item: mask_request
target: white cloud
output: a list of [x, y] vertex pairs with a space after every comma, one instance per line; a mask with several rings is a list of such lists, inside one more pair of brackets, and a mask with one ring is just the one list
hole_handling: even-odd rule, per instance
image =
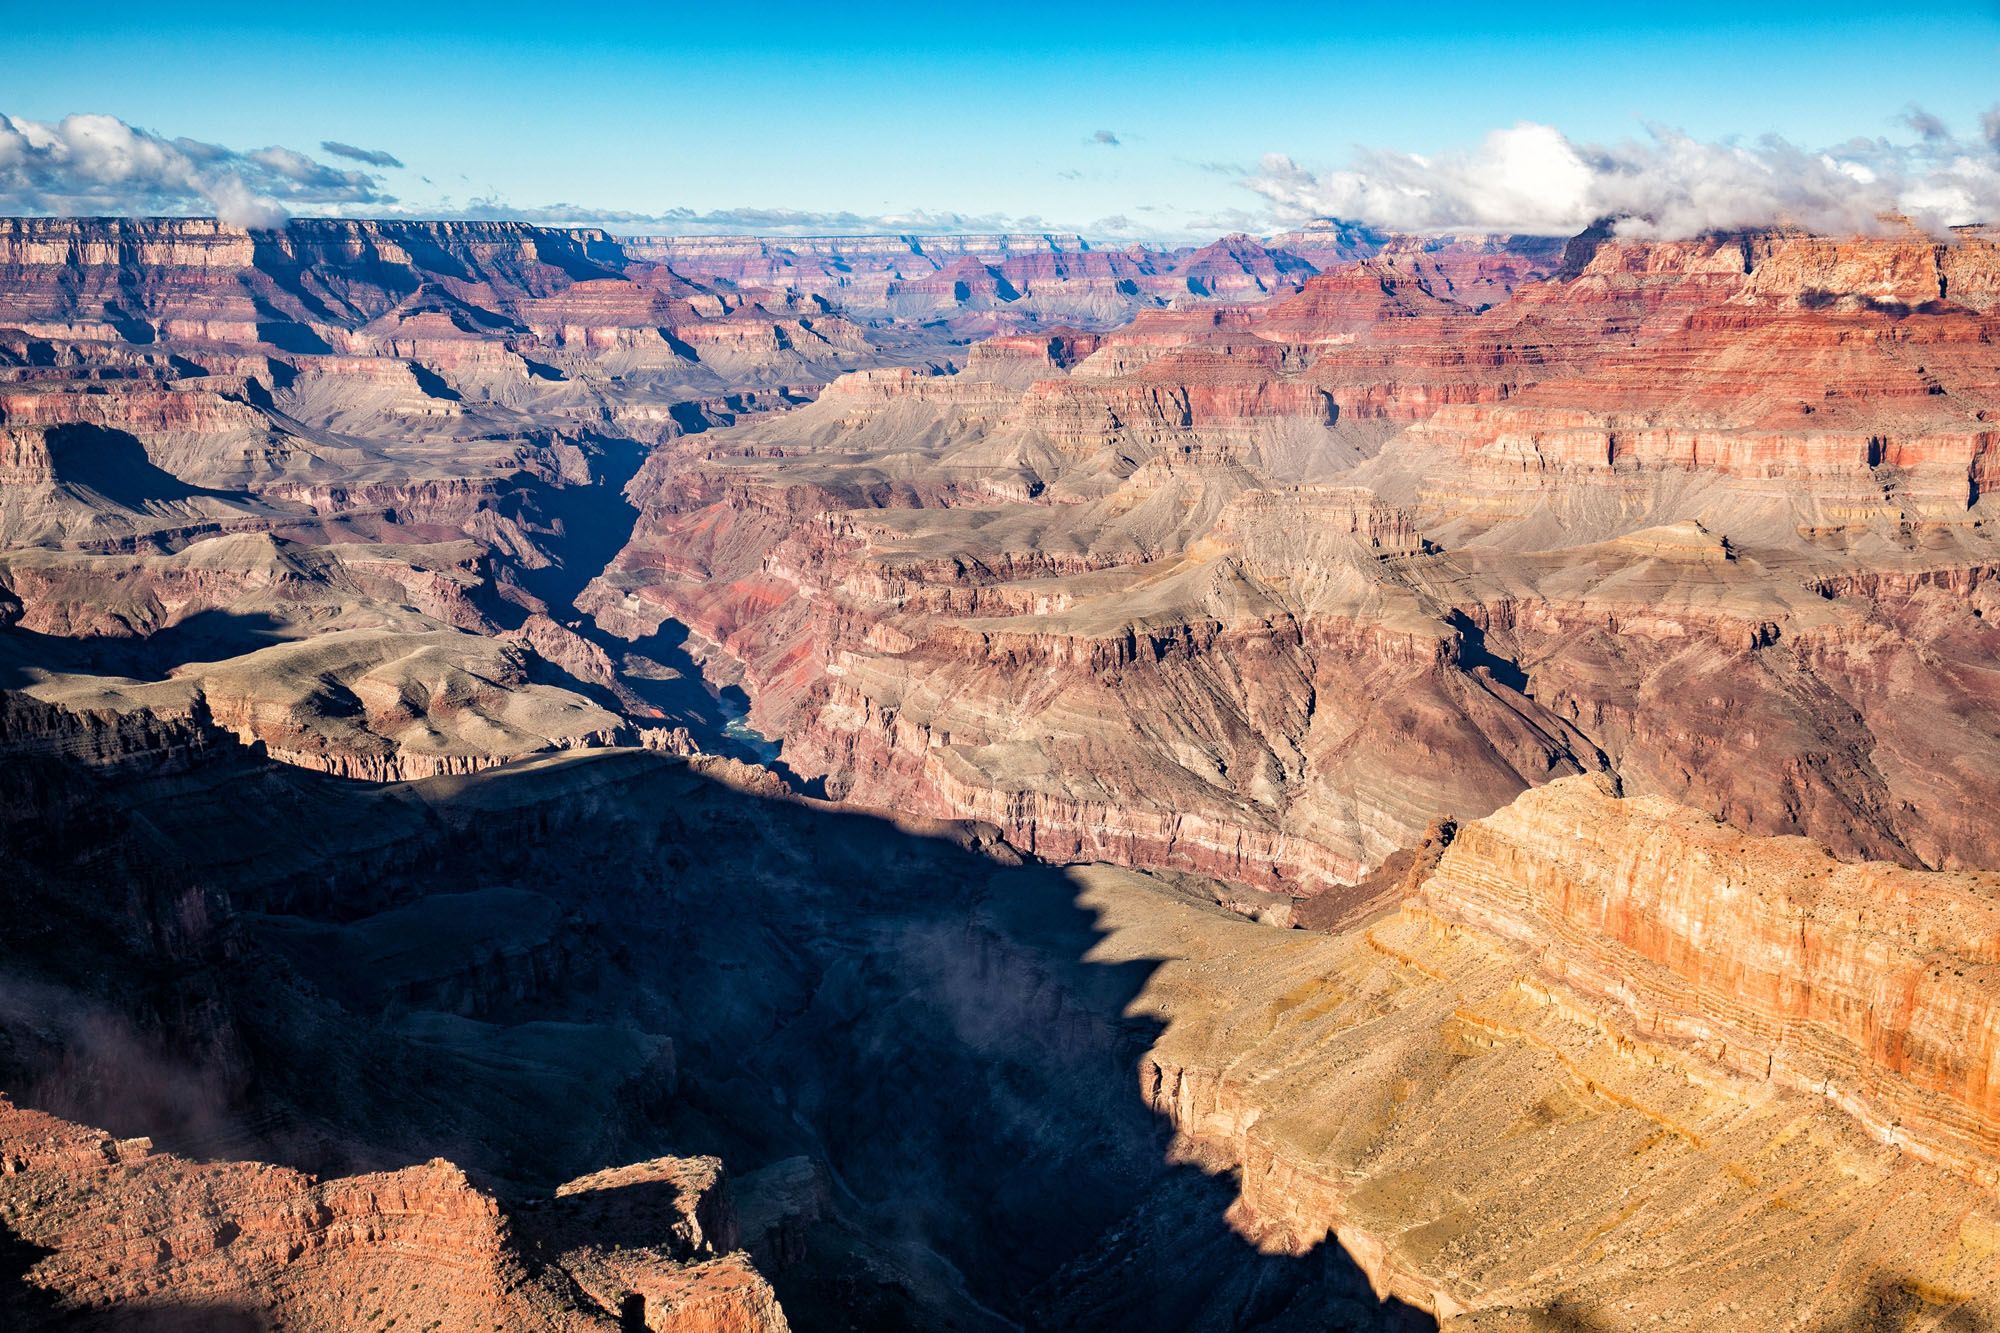
[[[407, 202], [383, 191], [379, 175], [322, 162], [283, 145], [244, 150], [186, 138], [168, 138], [108, 115], [79, 113], [51, 123], [0, 115], [0, 215], [211, 215], [238, 226], [280, 227], [294, 211], [318, 215], [523, 221], [550, 226], [597, 226], [621, 233], [744, 234], [777, 236], [1068, 232], [1077, 229], [1033, 215], [962, 212], [921, 208], [873, 213], [747, 207], [701, 210], [682, 207], [643, 211], [573, 204], [516, 205], [496, 196]], [[1178, 233], [1174, 227], [1140, 226], [1116, 216], [1089, 230], [1093, 236], [1155, 239]], [[372, 166], [401, 165], [387, 152], [327, 140], [322, 151]]]
[[19, 214], [210, 214], [239, 226], [280, 226], [293, 206], [393, 205], [394, 198], [380, 192], [374, 175], [327, 166], [291, 149], [276, 146], [245, 152], [190, 139], [168, 139], [108, 115], [79, 113], [51, 123], [0, 115], [0, 212]]
[[1361, 149], [1346, 168], [1314, 173], [1284, 155], [1269, 155], [1243, 184], [1268, 200], [1281, 222], [1332, 216], [1399, 230], [1571, 234], [1605, 216], [1618, 219], [1621, 234], [1683, 238], [1707, 231], [1789, 224], [1829, 233], [1877, 232], [1898, 213], [1933, 231], [1968, 222], [2000, 220], [2000, 110], [1989, 115], [1984, 142], [1963, 143], [1936, 117], [1912, 106], [1903, 120], [1918, 136], [1914, 144], [1863, 138], [1811, 152], [1772, 136], [1750, 143], [1700, 141], [1672, 129], [1652, 128], [1647, 139], [1603, 147], [1577, 143], [1549, 125], [1526, 123], [1490, 133], [1474, 148], [1429, 156]]
[[235, 226], [263, 229], [282, 227], [289, 217], [285, 208], [274, 199], [254, 192], [240, 177], [225, 174], [211, 182], [203, 197], [216, 219]]

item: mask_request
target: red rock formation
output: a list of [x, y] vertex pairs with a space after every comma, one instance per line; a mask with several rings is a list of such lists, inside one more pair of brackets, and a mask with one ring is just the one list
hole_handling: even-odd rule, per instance
[[[749, 287], [790, 289], [813, 294], [856, 316], [920, 320], [944, 317], [960, 330], [988, 333], [1058, 320], [1103, 325], [1122, 323], [1136, 311], [1182, 301], [1253, 299], [1296, 288], [1316, 266], [1293, 252], [1241, 235], [1178, 250], [1103, 247], [1072, 236], [967, 236], [925, 237], [841, 237], [777, 239], [718, 237], [651, 238], [624, 242], [628, 253], [664, 263], [681, 274]], [[1327, 263], [1343, 262], [1330, 252], [1319, 252]]]
[[[0, 222], [0, 573], [27, 631], [70, 639], [144, 640], [187, 623], [201, 626], [209, 663], [278, 641], [364, 630], [384, 660], [353, 661], [349, 636], [334, 689], [291, 688], [284, 653], [220, 669], [229, 682], [205, 682], [228, 725], [288, 760], [374, 778], [466, 771], [554, 745], [598, 744], [632, 734], [601, 703], [652, 723], [719, 729], [699, 688], [632, 688], [598, 642], [563, 638], [578, 625], [569, 602], [607, 555], [629, 513], [616, 494], [651, 447], [809, 401], [830, 376], [853, 367], [928, 358], [924, 337], [867, 330], [797, 292], [712, 291], [626, 253], [602, 233], [502, 224], [303, 221], [266, 233], [206, 221], [24, 220]], [[114, 696], [187, 660], [139, 643], [81, 671], [96, 650], [62, 648], [36, 665], [62, 679], [50, 688]], [[549, 650], [509, 664], [462, 641], [446, 651], [458, 664], [422, 685], [406, 669], [436, 630], [524, 639]], [[360, 711], [335, 707], [355, 668], [399, 682]], [[504, 721], [526, 689], [558, 707], [542, 721]], [[487, 663], [461, 676], [469, 654]]]
[[[1867, 1118], [1870, 1098], [1967, 1122], [1966, 1103], [1932, 1090], [1977, 1064], [1927, 1037], [1952, 1031], [1983, 1050], [1990, 943], [1952, 920], [1964, 908], [1991, 914], [1993, 877], [1929, 876], [1886, 867], [1841, 866], [1796, 840], [1749, 839], [1658, 801], [1611, 801], [1583, 777], [1548, 786], [1457, 835], [1403, 912], [1373, 913], [1334, 938], [1228, 922], [1190, 904], [1164, 910], [1106, 871], [1089, 871], [1087, 901], [1112, 930], [1098, 952], [1108, 959], [1166, 958], [1142, 1000], [1169, 1023], [1140, 1068], [1140, 1093], [1178, 1128], [1175, 1155], [1231, 1180], [1230, 1225], [1267, 1249], [1300, 1254], [1336, 1240], [1374, 1287], [1462, 1327], [1538, 1327], [1568, 1317], [1614, 1326], [1874, 1327], [1906, 1314], [1981, 1322], [1994, 1307], [1993, 1271], [1978, 1243], [1997, 1216], [1984, 1179], [1991, 1156], [1931, 1161], [1904, 1130], [1885, 1133]], [[1868, 1015], [1851, 985], [1886, 961], [1897, 1001]], [[1786, 1066], [1788, 1057], [1823, 1066], [1829, 1086]], [[1875, 903], [1869, 889], [1895, 880], [1890, 904]]]
[[[1640, 245], [1589, 232], [1565, 248], [1315, 233], [1329, 266], [1241, 237], [1181, 255], [1016, 241], [693, 246], [734, 278], [677, 273], [587, 232], [331, 224], [256, 235], [211, 226], [20, 225], [5, 243], [20, 281], [0, 316], [0, 652], [34, 699], [0, 711], [0, 743], [24, 774], [87, 755], [109, 772], [163, 771], [154, 824], [173, 839], [202, 749], [235, 736], [274, 758], [366, 783], [432, 778], [370, 816], [443, 828], [427, 855], [501, 839], [496, 884], [549, 870], [524, 847], [566, 829], [563, 807], [501, 817], [508, 760], [622, 742], [687, 753], [728, 738], [694, 675], [739, 683], [789, 766], [838, 798], [923, 820], [967, 817], [1027, 854], [1198, 873], [1196, 924], [1152, 895], [1128, 962], [1208, 949], [1253, 960], [1220, 990], [1174, 967], [1143, 1091], [1197, 1161], [1244, 1166], [1240, 1230], [1288, 1253], [1338, 1233], [1381, 1286], [1441, 1312], [1524, 1319], [1566, 1263], [1635, 1301], [1644, 1276], [1591, 1248], [1606, 1234], [1693, 1293], [1644, 1297], [1665, 1323], [1845, 1317], [1754, 1240], [1792, 1209], [1838, 1238], [1841, 1283], [1951, 1236], [1994, 1173], [1988, 875], [1942, 873], [2000, 866], [2000, 648], [1995, 243], [1767, 234]], [[643, 1295], [647, 1315], [702, 1327], [756, 1301], [697, 1168], [656, 1165], [596, 1181], [515, 1219], [597, 1315]], [[371, 983], [452, 1035], [579, 977], [592, 923], [482, 881], [475, 958], [440, 957]], [[1038, 1009], [1045, 958], [977, 922], [973, 1014], [1056, 1014], [1059, 1054], [1108, 1064], [1068, 991]], [[273, 916], [329, 899], [393, 932], [466, 907], [344, 899], [355, 872], [289, 863], [259, 902]], [[226, 953], [200, 882], [133, 895], [147, 929]], [[839, 1028], [876, 978], [755, 999]], [[681, 845], [629, 868], [597, 842], [578, 857], [642, 906]], [[363, 984], [326, 961], [336, 923], [290, 923], [292, 959], [335, 989]], [[588, 1239], [650, 1196], [671, 1199], [670, 1243]], [[365, 1219], [390, 1184], [293, 1181], [288, 1194]], [[7, 800], [88, 830], [90, 780], [46, 799], [16, 775]], [[1887, 1241], [1843, 1171], [1905, 1190]], [[903, 923], [838, 936], [848, 957], [902, 948]], [[1044, 1296], [1068, 1314], [1094, 1310], [1084, 1263]], [[672, 1059], [639, 1042], [631, 1096], [652, 1097]], [[687, 793], [676, 788], [616, 836], [653, 839]], [[1255, 929], [1211, 909], [1341, 929], [1338, 939]], [[1959, 1263], [1949, 1306], [1983, 1298], [1989, 1280]], [[1471, 831], [1419, 855], [1423, 832], [1455, 819]], [[1577, 785], [1578, 772], [1607, 773], [1632, 800]], [[1815, 837], [1856, 866], [1766, 835]], [[1373, 914], [1398, 891], [1419, 905], [1391, 921]], [[775, 772], [731, 780], [780, 796]], [[579, 808], [613, 802], [579, 777]]]
[[[198, 1329], [232, 1319], [316, 1328], [365, 1327], [392, 1315], [398, 1323], [546, 1329], [612, 1329], [634, 1311], [648, 1328], [743, 1333], [775, 1333], [788, 1327], [769, 1288], [734, 1247], [723, 1186], [713, 1160], [664, 1160], [573, 1183], [532, 1224], [558, 1257], [553, 1265], [527, 1259], [501, 1207], [442, 1159], [392, 1172], [327, 1180], [256, 1162], [195, 1162], [153, 1151], [147, 1139], [115, 1139], [0, 1099], [0, 1219], [33, 1258], [15, 1287], [1, 1293], [21, 1329], [63, 1326], [81, 1315], [116, 1326]], [[597, 1201], [640, 1180], [672, 1188], [678, 1200]], [[591, 1241], [593, 1224], [623, 1238], [614, 1245]]]

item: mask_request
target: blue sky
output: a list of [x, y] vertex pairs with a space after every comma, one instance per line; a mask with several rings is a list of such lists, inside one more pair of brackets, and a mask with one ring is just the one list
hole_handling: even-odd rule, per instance
[[1661, 17], [1631, 6], [1525, 14], [1490, 5], [1238, 6], [1219, 20], [1204, 6], [787, 5], [287, 6], [6, 3], [0, 22], [0, 114], [48, 123], [75, 112], [104, 113], [158, 134], [251, 149], [278, 144], [328, 161], [324, 140], [390, 152], [407, 168], [382, 170], [379, 194], [410, 210], [451, 210], [481, 199], [504, 211], [571, 205], [581, 212], [774, 209], [878, 215], [926, 211], [1119, 232], [1183, 235], [1267, 218], [1270, 198], [1243, 187], [1264, 154], [1285, 154], [1304, 172], [1341, 167], [1358, 148], [1436, 154], [1524, 121], [1552, 126], [1577, 143], [1609, 143], [1664, 125], [1706, 141], [1773, 133], [1812, 149], [1858, 136], [1911, 136], [1901, 117], [1914, 102], [1970, 138], [2000, 95], [2000, 4], [1742, 5]]

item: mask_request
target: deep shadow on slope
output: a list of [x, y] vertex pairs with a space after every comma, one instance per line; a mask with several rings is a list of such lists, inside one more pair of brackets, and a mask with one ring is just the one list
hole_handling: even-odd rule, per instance
[[206, 498], [243, 502], [250, 498], [245, 494], [193, 486], [153, 463], [140, 440], [128, 432], [86, 423], [68, 423], [48, 429], [47, 442], [53, 474], [59, 484], [87, 489], [128, 510], [143, 511], [152, 505]]
[[[1300, 1259], [1260, 1255], [1223, 1220], [1234, 1185], [1164, 1161], [1165, 1128], [1140, 1100], [1135, 1066], [1160, 1024], [1125, 1014], [1154, 964], [1086, 962], [1101, 932], [1062, 871], [1017, 863], [978, 829], [909, 825], [782, 798], [753, 771], [628, 752], [545, 761], [478, 778], [383, 789], [270, 765], [226, 749], [219, 758], [108, 782], [56, 761], [8, 762], [3, 772], [9, 911], [0, 926], [17, 1005], [0, 1040], [0, 1085], [26, 1102], [188, 1151], [271, 1156], [313, 1169], [382, 1168], [447, 1154], [512, 1198], [535, 1197], [568, 1176], [665, 1152], [717, 1152], [738, 1175], [801, 1152], [821, 1160], [833, 1187], [802, 1262], [772, 1274], [797, 1328], [961, 1327], [1240, 1328], [1430, 1327], [1427, 1316], [1377, 1302], [1337, 1244]], [[127, 1103], [126, 1087], [197, 1069], [223, 1101], [176, 1120], [158, 1097]], [[94, 1024], [21, 1039], [55, 1007], [95, 1013]]]
[[601, 572], [628, 542], [638, 511], [623, 494], [645, 459], [648, 449], [635, 441], [613, 437], [593, 437], [591, 480], [583, 484], [558, 485], [530, 482], [524, 488], [543, 517], [561, 528], [561, 541], [555, 545], [553, 562], [542, 568], [520, 570], [523, 585], [548, 604], [557, 619], [568, 620], [576, 616], [574, 601], [589, 582]]
[[54, 672], [156, 681], [167, 679], [175, 668], [194, 663], [222, 661], [250, 653], [292, 637], [283, 621], [268, 612], [240, 612], [212, 609], [197, 612], [151, 633], [125, 636], [45, 634], [15, 625], [0, 625], [0, 689], [17, 689], [30, 685], [37, 672]]
[[168, 1308], [78, 1311], [67, 1307], [51, 1293], [27, 1280], [28, 1269], [51, 1252], [25, 1241], [5, 1223], [0, 1221], [0, 1328], [10, 1333], [23, 1333], [27, 1330], [113, 1330], [117, 1333], [260, 1333], [270, 1325], [255, 1312], [224, 1304], [193, 1304]]
[[54, 1320], [60, 1307], [51, 1294], [29, 1283], [26, 1276], [31, 1267], [53, 1252], [24, 1240], [4, 1222], [0, 1222], [0, 1311], [5, 1311], [9, 1319], [23, 1323], [42, 1323]]

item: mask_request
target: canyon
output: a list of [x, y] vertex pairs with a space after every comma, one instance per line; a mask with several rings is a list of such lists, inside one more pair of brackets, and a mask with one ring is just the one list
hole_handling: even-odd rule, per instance
[[1169, 249], [1042, 235], [634, 238], [513, 223], [5, 219], [0, 232], [0, 1300], [23, 1327], [1050, 1328], [1982, 1328], [2000, 1313], [2000, 527], [2000, 235], [1715, 233], [1696, 240], [1396, 234], [1340, 223]]
[[[1991, 492], [2000, 405], [1990, 293], [2000, 250], [1992, 240], [1852, 242], [1778, 236], [1688, 245], [1571, 244], [1560, 274], [1480, 313], [1455, 300], [1451, 263], [1388, 249], [1256, 308], [1156, 314], [1087, 338], [990, 339], [954, 374], [874, 373], [839, 381], [799, 413], [672, 446], [633, 478], [641, 513], [631, 541], [585, 598], [603, 623], [637, 634], [664, 614], [692, 626], [742, 666], [758, 723], [855, 800], [989, 819], [1035, 855], [1170, 866], [1304, 897], [1358, 878], [1444, 813], [1476, 817], [1562, 772], [1601, 771], [1762, 832], [1812, 835], [1843, 853], [1936, 868], [1997, 863], [1990, 819], [2000, 758], [1994, 730]], [[1655, 706], [1696, 687], [1704, 710]]]

